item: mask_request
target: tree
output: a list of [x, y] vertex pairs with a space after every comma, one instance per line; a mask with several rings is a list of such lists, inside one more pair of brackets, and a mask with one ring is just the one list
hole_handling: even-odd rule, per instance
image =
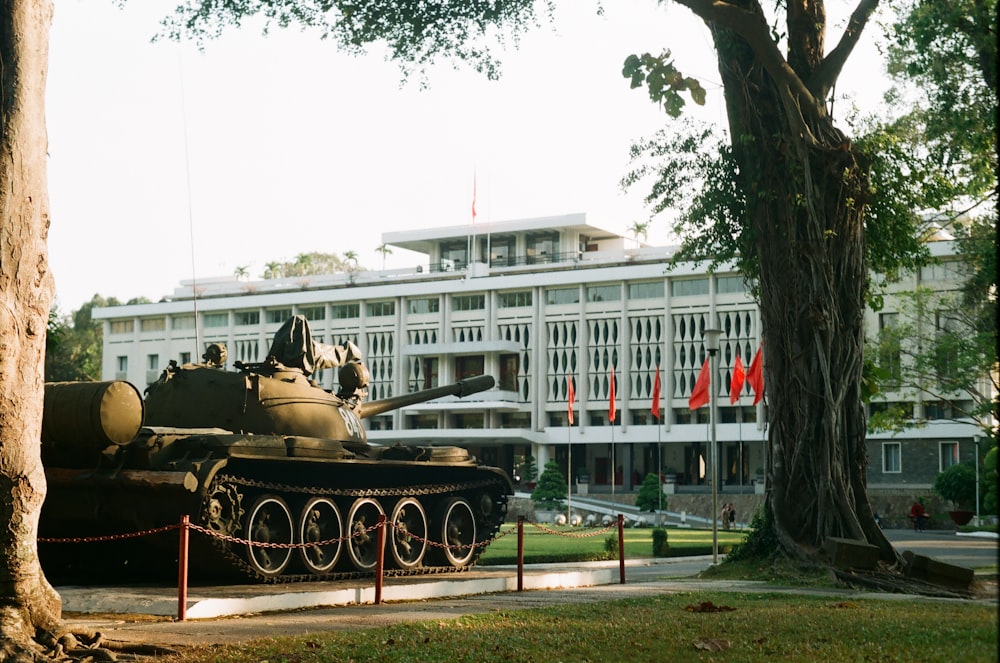
[[376, 248], [377, 252], [381, 253], [382, 257], [382, 270], [385, 271], [385, 265], [386, 257], [392, 253], [391, 247], [387, 244], [383, 243]]
[[[818, 561], [817, 552], [829, 536], [862, 539], [876, 545], [885, 561], [897, 561], [897, 554], [877, 526], [866, 495], [866, 416], [862, 400], [863, 320], [872, 255], [865, 245], [877, 232], [907, 238], [865, 215], [871, 200], [870, 159], [836, 126], [827, 106], [844, 64], [878, 4], [877, 0], [861, 0], [834, 48], [826, 49], [826, 13], [822, 3], [793, 0], [775, 5], [785, 21], [770, 17], [756, 0], [676, 0], [706, 21], [714, 41], [727, 109], [729, 138], [703, 166], [717, 175], [691, 201], [686, 222], [701, 233], [686, 233], [684, 256], [717, 262], [731, 259], [754, 286], [761, 312], [768, 405], [768, 508], [773, 514], [772, 526], [781, 552], [804, 561]], [[666, 57], [647, 57], [627, 60], [625, 75], [653, 91], [661, 81], [681, 78]], [[693, 138], [686, 149], [692, 154], [705, 154]], [[886, 253], [890, 260], [902, 260], [906, 252]], [[698, 219], [690, 209], [714, 212]], [[680, 112], [676, 104], [664, 104], [668, 111]], [[677, 95], [677, 89], [668, 89], [661, 96]], [[651, 201], [663, 197], [654, 189]]]
[[944, 499], [951, 502], [959, 509], [966, 510], [971, 508], [976, 498], [976, 474], [972, 465], [965, 463], [952, 465], [938, 474], [935, 478], [933, 486], [934, 492]]
[[565, 509], [565, 499], [568, 494], [568, 487], [566, 479], [561, 473], [557, 463], [553, 460], [548, 460], [545, 465], [543, 471], [535, 488], [531, 494], [531, 498], [537, 509], [560, 511]]
[[37, 553], [37, 526], [45, 491], [45, 479], [40, 456], [40, 441], [44, 387], [44, 358], [46, 330], [55, 288], [47, 261], [46, 239], [50, 223], [46, 173], [47, 145], [44, 102], [52, 5], [48, 0], [17, 0], [0, 4], [0, 86], [0, 236], [0, 346], [0, 394], [0, 518], [5, 524], [0, 541], [0, 586], [3, 590], [0, 611], [0, 659], [29, 660], [41, 656], [41, 648], [33, 641], [37, 630], [55, 631], [61, 623], [61, 600], [42, 573]]
[[648, 473], [644, 478], [636, 497], [636, 505], [640, 511], [647, 511], [652, 512], [666, 506], [666, 500], [662, 495], [662, 488], [659, 476], [653, 473]]
[[95, 294], [92, 299], [68, 316], [59, 316], [56, 306], [51, 309], [46, 339], [45, 382], [64, 381], [92, 381], [101, 379], [102, 338], [103, 336], [102, 325], [92, 320], [92, 312], [95, 307], [117, 306], [121, 303], [115, 298], [106, 299]]
[[628, 227], [628, 231], [631, 233], [638, 244], [640, 236], [644, 242], [645, 241], [648, 233], [649, 222], [642, 222], [636, 221]]

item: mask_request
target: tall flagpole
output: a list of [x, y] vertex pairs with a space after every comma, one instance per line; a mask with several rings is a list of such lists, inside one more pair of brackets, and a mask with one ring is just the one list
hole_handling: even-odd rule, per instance
[[572, 375], [568, 375], [568, 417], [567, 438], [567, 524], [572, 526], [572, 508], [571, 504], [573, 467], [572, 461], [571, 438], [571, 433], [574, 421], [573, 410], [574, 398], [575, 392], [573, 384]]

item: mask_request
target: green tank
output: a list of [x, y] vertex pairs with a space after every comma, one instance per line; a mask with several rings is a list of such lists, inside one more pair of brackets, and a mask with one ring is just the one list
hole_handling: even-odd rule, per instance
[[[116, 540], [118, 536], [176, 525], [186, 513], [194, 527], [189, 565], [192, 574], [260, 581], [314, 580], [372, 573], [377, 561], [376, 525], [381, 515], [387, 519], [385, 568], [396, 574], [459, 570], [472, 566], [503, 522], [513, 485], [505, 471], [481, 464], [461, 446], [370, 445], [362, 420], [377, 414], [444, 396], [466, 396], [494, 387], [492, 376], [478, 376], [445, 386], [368, 402], [369, 373], [355, 346], [333, 347], [314, 342], [304, 317], [291, 318], [276, 335], [266, 361], [252, 364], [235, 363], [235, 371], [224, 370], [225, 348], [212, 345], [199, 364], [171, 364], [143, 396], [127, 381], [46, 384], [42, 453], [49, 488], [38, 531], [42, 540], [103, 536], [112, 539], [102, 543], [40, 543], [43, 567], [50, 558], [57, 570], [78, 565], [89, 546], [99, 546], [101, 561], [124, 567], [144, 567], [177, 557], [176, 531]], [[309, 380], [314, 370], [337, 366], [340, 388], [334, 394]]]

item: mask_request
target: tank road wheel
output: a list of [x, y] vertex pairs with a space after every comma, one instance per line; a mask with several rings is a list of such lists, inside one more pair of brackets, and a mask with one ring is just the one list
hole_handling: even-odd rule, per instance
[[398, 567], [404, 569], [411, 569], [419, 566], [427, 549], [427, 518], [423, 507], [417, 499], [410, 497], [399, 500], [394, 508], [390, 521], [393, 526], [389, 533], [391, 553]]
[[476, 531], [475, 519], [472, 507], [467, 500], [460, 498], [452, 498], [444, 503], [440, 523], [441, 540], [444, 545], [443, 552], [446, 563], [454, 567], [461, 567], [467, 564], [472, 558], [475, 551]]
[[209, 497], [205, 507], [206, 527], [217, 533], [225, 535], [232, 536], [238, 532], [244, 512], [241, 506], [242, 497], [235, 486], [221, 484], [216, 487]]
[[[271, 495], [263, 495], [254, 502], [247, 520], [246, 539], [254, 543], [269, 543], [288, 544], [292, 543], [294, 528], [292, 515], [285, 501], [279, 497]], [[250, 564], [254, 569], [264, 575], [272, 577], [279, 575], [291, 559], [292, 548], [267, 547], [247, 544], [247, 557]]]
[[302, 562], [309, 572], [322, 574], [331, 570], [338, 560], [342, 549], [343, 524], [339, 510], [329, 498], [315, 497], [308, 501], [302, 511], [299, 522], [299, 541], [303, 543], [317, 543], [321, 541], [336, 541], [322, 546], [312, 546], [300, 548]]
[[377, 525], [380, 515], [385, 515], [382, 507], [376, 500], [369, 498], [358, 498], [351, 506], [347, 517], [349, 542], [347, 550], [352, 564], [359, 570], [366, 571], [374, 569], [377, 563], [377, 532], [373, 527]]

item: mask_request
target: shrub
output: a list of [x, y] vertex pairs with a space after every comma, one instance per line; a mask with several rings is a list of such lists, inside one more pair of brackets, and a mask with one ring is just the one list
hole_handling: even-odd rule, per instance
[[660, 479], [656, 474], [648, 473], [645, 477], [640, 487], [636, 497], [636, 505], [640, 511], [647, 511], [652, 512], [660, 508], [661, 500], [664, 509], [666, 506], [666, 499], [662, 497], [662, 489], [660, 485]]
[[982, 476], [984, 488], [983, 512], [991, 514], [996, 514], [998, 505], [998, 447], [993, 447], [985, 456], [983, 464]]
[[652, 532], [652, 554], [656, 557], [665, 557], [669, 556], [669, 547], [667, 530], [663, 528], [655, 528]]
[[960, 463], [949, 467], [935, 477], [933, 488], [935, 493], [942, 498], [953, 503], [960, 509], [967, 509], [975, 502], [976, 494], [976, 477], [974, 468], [966, 463]]
[[546, 464], [538, 483], [532, 493], [531, 498], [537, 509], [559, 511], [565, 509], [565, 499], [568, 493], [568, 486], [565, 478], [561, 473], [557, 464], [554, 460], [550, 460]]

